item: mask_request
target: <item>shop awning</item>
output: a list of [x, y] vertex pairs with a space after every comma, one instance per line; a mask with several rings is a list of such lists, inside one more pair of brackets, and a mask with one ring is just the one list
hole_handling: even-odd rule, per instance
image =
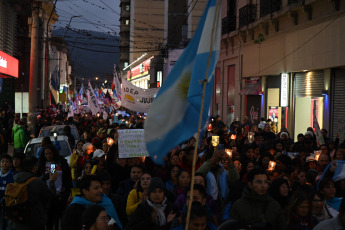
[[262, 95], [262, 93], [261, 84], [254, 84], [248, 83], [250, 84], [246, 84], [242, 90], [240, 91], [239, 95]]

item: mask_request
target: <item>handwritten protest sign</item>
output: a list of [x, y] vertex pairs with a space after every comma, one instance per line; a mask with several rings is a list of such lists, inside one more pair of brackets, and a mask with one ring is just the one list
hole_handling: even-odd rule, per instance
[[144, 130], [142, 129], [128, 129], [124, 130], [118, 130], [119, 136], [118, 144], [119, 148], [119, 158], [143, 157], [149, 156], [146, 147], [144, 140]]

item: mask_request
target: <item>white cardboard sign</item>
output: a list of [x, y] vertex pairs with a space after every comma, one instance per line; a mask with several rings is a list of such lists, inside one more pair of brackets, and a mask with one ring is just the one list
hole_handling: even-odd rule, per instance
[[125, 129], [123, 130], [118, 130], [119, 136], [118, 142], [119, 152], [119, 158], [145, 157], [149, 156], [144, 139], [144, 130], [142, 129]]

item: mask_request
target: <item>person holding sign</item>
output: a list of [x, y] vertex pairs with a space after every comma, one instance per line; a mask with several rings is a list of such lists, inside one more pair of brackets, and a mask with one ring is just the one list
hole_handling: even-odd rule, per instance
[[147, 199], [148, 191], [149, 186], [151, 181], [151, 175], [148, 173], [144, 173], [141, 177], [137, 187], [132, 190], [131, 191], [128, 196], [127, 200], [126, 211], [127, 215], [130, 216], [134, 213], [139, 204]]

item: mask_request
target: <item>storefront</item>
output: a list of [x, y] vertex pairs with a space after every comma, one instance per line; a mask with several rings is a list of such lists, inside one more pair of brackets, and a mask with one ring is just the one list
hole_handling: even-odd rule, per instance
[[[332, 92], [331, 96], [332, 98], [332, 102], [331, 109], [332, 107], [331, 118], [331, 131], [333, 131], [329, 133], [329, 137], [333, 140], [335, 140], [337, 134], [338, 134], [341, 142], [345, 139], [345, 69], [335, 69], [333, 73], [332, 82]], [[327, 90], [330, 91], [330, 89]]]
[[[296, 73], [294, 77], [294, 140], [297, 140], [297, 135], [300, 133], [305, 133], [308, 127], [313, 127], [314, 114], [315, 114], [320, 127], [323, 128], [323, 118], [325, 98], [324, 99], [323, 93], [325, 93], [324, 86], [324, 70], [320, 71], [312, 71], [300, 73]], [[326, 103], [328, 103], [328, 98], [326, 98]]]
[[19, 76], [19, 60], [1, 51], [0, 52], [0, 105], [5, 101], [9, 101], [7, 102], [11, 105], [15, 105], [14, 83], [13, 79], [17, 79]]
[[136, 66], [128, 71], [127, 72], [127, 80], [136, 86], [144, 89], [148, 89], [149, 88], [150, 74], [149, 72], [151, 64], [151, 60], [153, 57], [153, 56], [150, 58], [148, 59]]
[[257, 76], [259, 77], [253, 77], [247, 78], [245, 84], [244, 88], [240, 91], [240, 95], [246, 95], [245, 100], [245, 117], [246, 115], [251, 123], [252, 124], [256, 124], [257, 126], [260, 122], [260, 119], [262, 115], [262, 106], [264, 103], [264, 98], [261, 85], [261, 77]]
[[282, 73], [281, 75], [273, 76], [267, 76], [266, 79], [267, 84], [266, 85], [267, 90], [266, 93], [266, 119], [270, 119], [276, 126], [276, 132], [279, 133], [282, 127], [287, 127], [288, 118], [287, 114], [289, 103], [289, 86], [290, 74]]

